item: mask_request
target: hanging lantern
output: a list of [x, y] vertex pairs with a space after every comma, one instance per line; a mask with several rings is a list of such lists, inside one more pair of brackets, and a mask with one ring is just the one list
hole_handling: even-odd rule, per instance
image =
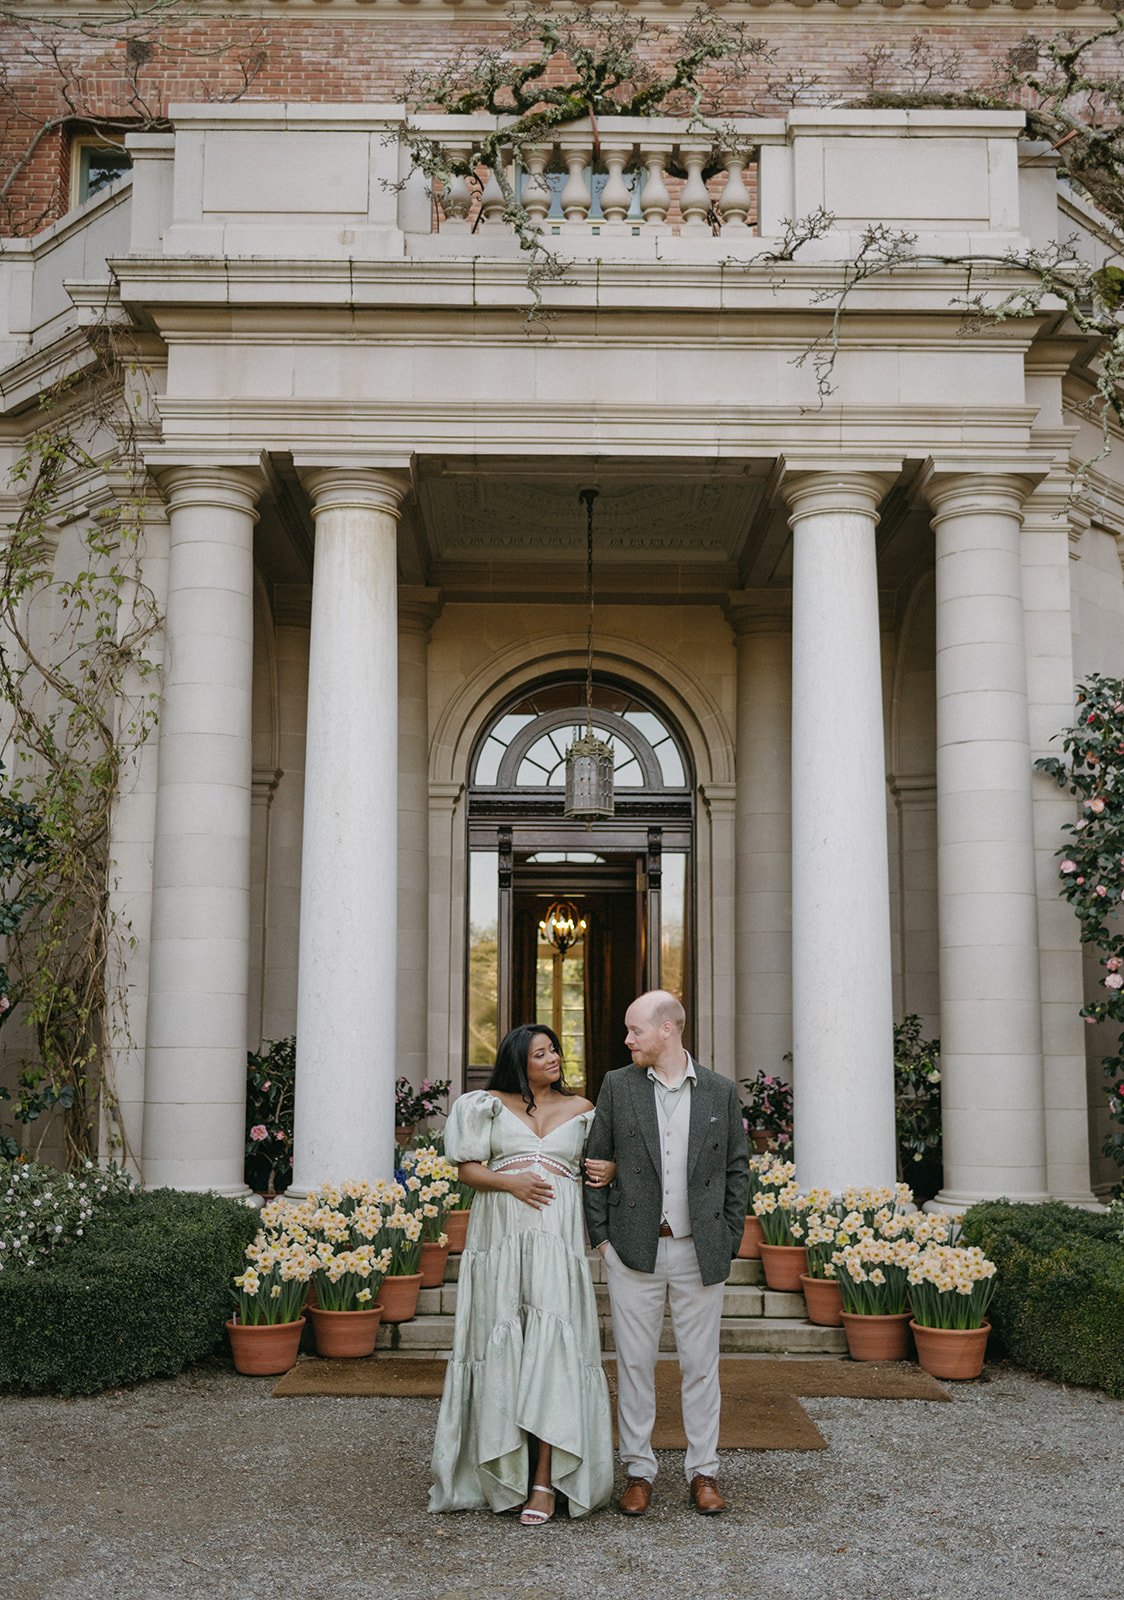
[[546, 942], [554, 944], [564, 959], [567, 952], [585, 933], [587, 926], [586, 919], [580, 916], [578, 909], [571, 901], [555, 901], [539, 924], [540, 937]]
[[578, 496], [587, 509], [587, 583], [588, 605], [586, 693], [586, 731], [571, 744], [566, 753], [565, 817], [591, 823], [596, 820], [611, 818], [614, 813], [614, 755], [611, 745], [594, 734], [592, 693], [594, 598], [593, 567], [593, 503], [599, 492], [595, 489], [583, 489]]

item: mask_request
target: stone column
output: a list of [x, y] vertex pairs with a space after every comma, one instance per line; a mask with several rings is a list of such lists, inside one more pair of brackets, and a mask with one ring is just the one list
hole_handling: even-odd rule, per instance
[[741, 1079], [761, 1070], [788, 1078], [790, 1069], [784, 1058], [792, 1049], [791, 689], [792, 655], [790, 592], [748, 591], [729, 596], [725, 613], [735, 633], [737, 651], [735, 949], [736, 1078]]
[[1032, 789], [1020, 552], [1021, 507], [1028, 485], [1021, 477], [938, 472], [926, 486], [936, 541], [937, 822], [944, 1185], [934, 1204], [958, 1209], [978, 1199], [1003, 1195], [1027, 1202], [1046, 1196], [1041, 1025]]
[[429, 956], [429, 921], [428, 648], [431, 626], [440, 610], [440, 591], [419, 588], [401, 590], [398, 597], [399, 743], [398, 1033], [397, 1072], [417, 1085], [426, 1077], [442, 1077], [438, 1062], [431, 1072], [428, 1057], [427, 975]]
[[397, 705], [397, 524], [407, 482], [401, 474], [377, 470], [332, 468], [306, 472], [315, 525], [301, 887], [293, 1192], [304, 1193], [324, 1182], [389, 1177], [393, 1156], [393, 1088], [396, 1072], [398, 732]]
[[155, 831], [143, 1160], [145, 1183], [234, 1195], [246, 1192], [243, 1180], [249, 943], [251, 799], [252, 541], [259, 487], [255, 475], [237, 469], [177, 467], [160, 475], [171, 523]]
[[799, 1179], [803, 1185], [890, 1184], [895, 1176], [891, 961], [885, 767], [875, 529], [886, 480], [871, 473], [819, 472], [796, 475], [784, 484], [794, 542], [792, 617], [792, 969], [795, 1145]]

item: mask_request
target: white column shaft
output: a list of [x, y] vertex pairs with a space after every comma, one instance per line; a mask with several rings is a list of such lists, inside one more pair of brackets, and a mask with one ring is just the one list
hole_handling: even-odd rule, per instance
[[294, 1191], [303, 1193], [327, 1181], [390, 1176], [393, 1154], [393, 1088], [396, 1071], [396, 964], [398, 787], [396, 530], [402, 487], [395, 476], [374, 471], [326, 469], [307, 475], [316, 525], [309, 676], [298, 981]]
[[936, 1203], [957, 1207], [989, 1195], [1036, 1201], [1046, 1196], [1039, 962], [1020, 543], [1022, 479], [941, 474], [929, 488], [936, 542], [937, 799], [944, 1185]]
[[736, 964], [736, 1077], [743, 1078], [761, 1070], [787, 1078], [790, 1070], [784, 1058], [792, 1049], [791, 784], [791, 623], [789, 615], [775, 613], [776, 597], [763, 597], [761, 606], [738, 596], [728, 609], [737, 637]]
[[249, 931], [251, 801], [252, 547], [257, 482], [246, 472], [217, 469], [176, 469], [162, 478], [170, 513], [170, 545], [154, 852], [143, 1164], [146, 1185], [243, 1194]]
[[438, 609], [437, 591], [403, 591], [398, 604], [399, 694], [399, 777], [398, 1000], [398, 1071], [416, 1084], [441, 1073], [428, 1071], [427, 1008], [417, 999], [426, 989], [429, 955], [428, 675], [427, 666], [430, 628]]
[[891, 961], [885, 769], [875, 531], [883, 480], [870, 475], [817, 473], [790, 480], [786, 491], [794, 533], [792, 715], [792, 957], [795, 1145], [799, 1179], [804, 1185], [888, 1184], [895, 1176]]

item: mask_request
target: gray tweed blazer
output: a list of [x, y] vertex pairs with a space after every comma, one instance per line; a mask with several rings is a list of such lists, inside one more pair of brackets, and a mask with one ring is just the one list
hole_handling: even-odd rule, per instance
[[[650, 1273], [655, 1267], [662, 1202], [662, 1171], [655, 1088], [644, 1069], [630, 1066], [608, 1072], [603, 1082], [585, 1152], [587, 1156], [616, 1161], [617, 1175], [610, 1189], [585, 1188], [585, 1209], [591, 1245], [610, 1241], [627, 1267]], [[735, 1083], [696, 1064], [697, 1081], [693, 1089], [688, 1147], [688, 1195], [694, 1242], [702, 1279], [705, 1285], [725, 1281], [742, 1237], [748, 1190], [748, 1150]]]

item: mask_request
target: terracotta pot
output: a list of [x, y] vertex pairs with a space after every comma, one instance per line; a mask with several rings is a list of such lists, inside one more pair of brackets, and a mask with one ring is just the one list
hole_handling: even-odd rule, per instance
[[300, 1342], [306, 1319], [302, 1316], [293, 1322], [278, 1324], [247, 1325], [228, 1320], [226, 1324], [236, 1371], [248, 1375], [276, 1375], [289, 1371], [296, 1363]]
[[444, 1282], [445, 1270], [449, 1252], [449, 1244], [444, 1245], [434, 1242], [423, 1242], [421, 1249], [420, 1266], [421, 1288], [437, 1288]]
[[806, 1249], [800, 1246], [777, 1246], [762, 1242], [760, 1249], [766, 1283], [769, 1288], [778, 1291], [799, 1292], [801, 1287], [800, 1279], [807, 1265]]
[[443, 1229], [449, 1238], [449, 1254], [460, 1254], [465, 1248], [468, 1224], [471, 1213], [469, 1209], [456, 1209], [446, 1213], [443, 1223]]
[[934, 1377], [957, 1380], [978, 1378], [982, 1371], [987, 1341], [991, 1326], [987, 1321], [978, 1329], [961, 1330], [929, 1328], [910, 1321], [909, 1326], [913, 1334], [920, 1366]]
[[770, 1135], [763, 1129], [752, 1129], [750, 1135], [751, 1142], [756, 1153], [766, 1153], [770, 1148]]
[[382, 1313], [377, 1305], [369, 1308], [341, 1311], [332, 1311], [317, 1307], [309, 1308], [318, 1352], [322, 1357], [349, 1358], [369, 1356], [373, 1353]]
[[841, 1319], [846, 1333], [849, 1353], [852, 1359], [859, 1361], [893, 1361], [907, 1359], [910, 1313], [877, 1315], [855, 1314], [841, 1311]]
[[838, 1281], [830, 1278], [817, 1278], [802, 1274], [800, 1280], [805, 1299], [809, 1321], [816, 1325], [836, 1327], [841, 1326], [841, 1297]]
[[737, 1259], [760, 1259], [763, 1234], [759, 1218], [754, 1214], [748, 1214], [745, 1219], [741, 1244], [737, 1253]]
[[415, 1125], [411, 1124], [395, 1125], [394, 1133], [396, 1146], [405, 1147], [409, 1145], [415, 1134]]
[[421, 1284], [421, 1272], [411, 1275], [387, 1276], [384, 1280], [376, 1301], [377, 1306], [381, 1308], [383, 1323], [397, 1323], [412, 1319], [416, 1313], [417, 1299]]

